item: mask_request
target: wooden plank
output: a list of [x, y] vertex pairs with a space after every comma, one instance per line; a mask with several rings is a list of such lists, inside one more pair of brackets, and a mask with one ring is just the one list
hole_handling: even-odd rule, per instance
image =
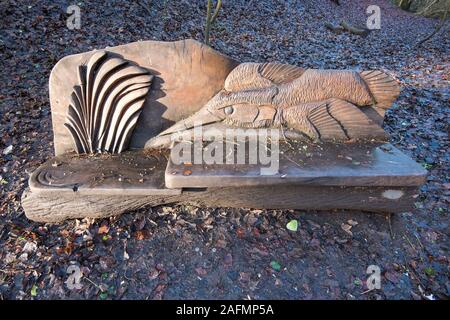
[[339, 209], [364, 211], [369, 212], [403, 212], [411, 210], [414, 202], [414, 198], [418, 193], [418, 187], [389, 188], [385, 187], [342, 187], [283, 185], [285, 186], [266, 186], [214, 188], [202, 189], [188, 189], [177, 195], [120, 195], [92, 194], [75, 192], [67, 193], [25, 191], [22, 197], [22, 205], [28, 218], [35, 221], [44, 222], [58, 222], [69, 219], [89, 217], [94, 218], [113, 216], [144, 207], [149, 207], [168, 204], [179, 204], [203, 207], [225, 207], [275, 209], [326, 210]]
[[[305, 153], [295, 155], [285, 152], [298, 163], [282, 161], [279, 168], [288, 173], [286, 177], [251, 175], [255, 167], [245, 165], [238, 174], [225, 176], [221, 171], [202, 169], [211, 176], [199, 176], [200, 182], [190, 179], [196, 176], [197, 165], [166, 166], [168, 154], [163, 151], [138, 150], [126, 152], [119, 155], [83, 155], [67, 154], [50, 159], [34, 172], [30, 178], [30, 189], [23, 194], [22, 201], [26, 216], [32, 220], [44, 222], [58, 222], [67, 219], [89, 217], [96, 218], [116, 215], [143, 207], [170, 204], [181, 204], [205, 207], [225, 207], [275, 209], [325, 210], [339, 209], [375, 212], [401, 212], [410, 210], [418, 193], [418, 184], [424, 180], [425, 171], [399, 151], [391, 146], [360, 146], [356, 151], [352, 144], [339, 146], [313, 149], [309, 144]], [[177, 170], [189, 169], [193, 174], [184, 176], [180, 170], [180, 176], [188, 178], [187, 188], [166, 189], [164, 175]], [[327, 175], [327, 165], [342, 169], [347, 175]], [[212, 184], [206, 187], [199, 187], [201, 182], [211, 178]], [[289, 148], [299, 148], [294, 143]], [[345, 155], [353, 156], [350, 161]], [[229, 167], [221, 170], [230, 172]], [[355, 166], [354, 161], [362, 162]]]
[[135, 151], [129, 151], [116, 155], [107, 154], [89, 155], [79, 155], [72, 153], [61, 155], [49, 160], [32, 173], [29, 180], [30, 189], [35, 193], [43, 192], [59, 194], [66, 193], [105, 195], [176, 195], [182, 192], [178, 189], [166, 189], [164, 179], [164, 172], [168, 156], [167, 152], [159, 150], [139, 150]]
[[[204, 187], [213, 187], [277, 185], [343, 186], [390, 186], [394, 187], [409, 186], [417, 186], [425, 182], [426, 172], [421, 166], [390, 144], [377, 143], [325, 144], [320, 145], [303, 142], [293, 142], [288, 144], [284, 143], [280, 146], [279, 171], [273, 175], [261, 175], [261, 168], [269, 166], [247, 164], [196, 164], [192, 162], [177, 164], [170, 160], [165, 173], [167, 188]], [[234, 157], [236, 160], [236, 148]]]

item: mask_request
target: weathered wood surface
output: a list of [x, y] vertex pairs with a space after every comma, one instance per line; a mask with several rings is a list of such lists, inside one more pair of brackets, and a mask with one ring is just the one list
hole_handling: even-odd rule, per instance
[[167, 151], [161, 150], [142, 150], [130, 151], [115, 155], [107, 154], [85, 155], [79, 155], [72, 153], [54, 157], [35, 170], [30, 177], [29, 185], [33, 193], [46, 192], [60, 194], [77, 192], [77, 194], [94, 195], [105, 195], [110, 196], [115, 194], [122, 195], [174, 195], [182, 193], [180, 189], [165, 189], [164, 172], [166, 167], [168, 155]]
[[[400, 93], [400, 87], [390, 75], [378, 70], [364, 71], [360, 72], [349, 70], [325, 70], [305, 69], [295, 66], [278, 63], [242, 63], [232, 70], [225, 80], [224, 89], [219, 92], [198, 111], [186, 119], [181, 120], [151, 140], [152, 145], [165, 142], [162, 137], [192, 128], [198, 123], [206, 124], [215, 123], [223, 123], [242, 128], [284, 128], [294, 130], [315, 140], [324, 141], [339, 141], [385, 139], [385, 134], [380, 124], [380, 119]], [[371, 113], [362, 109], [373, 109]]]
[[[170, 160], [165, 173], [165, 180], [167, 188], [201, 187], [210, 187], [280, 185], [340, 186], [393, 187], [418, 186], [425, 182], [426, 170], [399, 150], [389, 144], [366, 142], [347, 144], [336, 144], [330, 143], [318, 145], [304, 142], [292, 142], [288, 144], [280, 142], [279, 171], [274, 175], [261, 175], [261, 168], [266, 168], [270, 165], [250, 164], [197, 164], [190, 162], [186, 164], [175, 164]], [[195, 144], [191, 144], [191, 159], [195, 159], [193, 155]], [[237, 159], [237, 149], [234, 149], [233, 159]]]
[[[130, 139], [130, 148], [142, 148], [146, 141], [171, 125], [197, 111], [219, 91], [223, 88], [225, 79], [229, 72], [239, 63], [234, 60], [194, 40], [183, 40], [174, 42], [152, 41], [144, 41], [131, 43], [105, 49], [109, 52], [134, 63], [147, 70], [154, 76], [150, 92], [147, 96], [136, 126]], [[93, 51], [63, 57], [54, 67], [50, 76], [49, 87], [55, 150], [56, 156], [74, 150], [72, 139], [69, 132], [64, 126], [67, 109], [71, 102], [71, 94], [74, 86], [79, 84], [77, 75], [79, 66], [87, 62], [98, 51]]]
[[76, 192], [68, 193], [42, 192], [35, 193], [27, 189], [22, 196], [22, 205], [28, 218], [35, 221], [56, 223], [68, 219], [89, 217], [96, 218], [112, 216], [148, 206], [154, 206], [166, 204], [186, 204], [203, 207], [224, 207], [278, 209], [324, 210], [343, 209], [376, 212], [402, 212], [410, 210], [414, 201], [414, 196], [419, 192], [416, 187], [397, 188], [375, 187], [322, 187], [300, 186], [267, 186], [263, 187], [241, 187], [213, 188], [194, 190], [184, 190], [180, 195], [151, 195], [147, 196], [107, 195], [89, 195]]
[[[366, 150], [372, 150], [373, 146], [360, 147], [356, 153], [351, 144], [339, 147], [342, 155], [332, 157], [324, 150], [332, 151], [331, 147], [315, 150], [307, 149], [315, 155], [311, 158], [298, 155], [295, 159], [303, 164], [303, 172], [293, 164], [282, 163], [282, 170], [286, 170], [292, 181], [283, 182], [288, 178], [261, 176], [248, 177], [248, 172], [234, 172], [234, 177], [225, 178], [219, 175], [210, 179], [216, 183], [204, 188], [195, 188], [195, 179], [187, 183], [185, 188], [167, 188], [164, 179], [165, 166], [169, 156], [166, 150], [142, 150], [130, 151], [117, 155], [104, 154], [92, 155], [83, 155], [67, 154], [50, 159], [35, 171], [30, 178], [29, 189], [23, 194], [22, 205], [28, 218], [43, 222], [56, 222], [73, 218], [112, 216], [143, 207], [170, 204], [188, 204], [197, 206], [319, 210], [342, 209], [382, 212], [401, 212], [410, 209], [414, 201], [413, 196], [418, 193], [418, 186], [424, 179], [424, 170], [413, 167], [418, 171], [413, 171], [403, 164], [404, 171], [398, 171], [396, 175], [389, 176], [388, 163], [380, 163], [386, 166], [377, 172], [378, 176], [368, 177], [356, 175], [350, 161], [344, 157], [346, 151], [351, 152], [353, 161], [359, 160], [358, 170], [371, 163]], [[330, 166], [330, 160], [336, 165], [346, 166], [349, 176], [331, 177], [317, 176], [318, 168]], [[384, 146], [389, 162], [403, 158], [394, 149]], [[217, 171], [204, 169], [203, 174], [217, 174]], [[195, 177], [195, 173], [193, 166], [188, 168]], [[410, 177], [401, 174], [409, 171]], [[309, 172], [309, 178], [305, 177], [305, 172]], [[383, 169], [387, 176], [382, 177]], [[166, 172], [172, 172], [169, 166]], [[351, 180], [356, 177], [356, 182]]]
[[[279, 158], [273, 159], [279, 170], [275, 175], [261, 175], [261, 169], [270, 165], [249, 164], [247, 157], [244, 164], [225, 164], [227, 151], [224, 150], [224, 164], [196, 164], [191, 162], [182, 164], [175, 164], [171, 161], [174, 154], [173, 148], [169, 161], [169, 150], [142, 150], [128, 151], [118, 155], [105, 154], [89, 155], [78, 155], [71, 153], [55, 157], [42, 165], [33, 172], [28, 181], [32, 192], [72, 192], [110, 195], [114, 194], [133, 195], [173, 195], [181, 193], [181, 188], [281, 185], [338, 186], [395, 187], [420, 186], [425, 180], [426, 172], [423, 168], [390, 144], [369, 143], [347, 144], [325, 144], [319, 145], [303, 142], [292, 142], [288, 144], [281, 142]], [[237, 160], [237, 148], [232, 159]], [[248, 157], [248, 144], [245, 151]]]

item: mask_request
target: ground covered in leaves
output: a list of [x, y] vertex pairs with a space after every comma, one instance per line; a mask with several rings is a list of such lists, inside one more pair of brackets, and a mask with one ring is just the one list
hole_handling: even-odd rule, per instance
[[[205, 1], [84, 1], [79, 3], [81, 10], [81, 30], [69, 30], [66, 26], [68, 1], [7, 1], [0, 2], [1, 27], [0, 40], [1, 69], [0, 112], [0, 299], [88, 298], [93, 299], [201, 299], [208, 298], [269, 299], [444, 299], [450, 296], [449, 267], [449, 152], [449, 46], [448, 27], [420, 48], [414, 47], [418, 40], [432, 32], [439, 22], [404, 12], [385, 1], [341, 1], [340, 7], [327, 0], [306, 0], [226, 1], [212, 30], [211, 44], [214, 48], [241, 61], [278, 61], [313, 68], [332, 68], [381, 69], [394, 76], [402, 86], [402, 93], [385, 118], [385, 128], [391, 136], [391, 142], [429, 170], [429, 177], [417, 197], [414, 211], [389, 216], [354, 212], [306, 212], [217, 208], [208, 209], [183, 206], [147, 208], [111, 219], [70, 221], [56, 225], [33, 223], [26, 218], [20, 205], [20, 197], [26, 187], [29, 173], [53, 154], [52, 133], [48, 89], [48, 79], [52, 66], [65, 55], [142, 40], [177, 40], [187, 38], [202, 40]], [[367, 7], [371, 3], [381, 6], [381, 30], [370, 33], [366, 38], [347, 33], [335, 34], [323, 26], [328, 22], [337, 24], [343, 19], [355, 24], [365, 24]], [[381, 267], [381, 289], [368, 292], [365, 282], [369, 264]], [[80, 289], [69, 289], [65, 283], [69, 277], [66, 269], [72, 264], [81, 267]], [[298, 220], [297, 232], [286, 227], [289, 220]]]

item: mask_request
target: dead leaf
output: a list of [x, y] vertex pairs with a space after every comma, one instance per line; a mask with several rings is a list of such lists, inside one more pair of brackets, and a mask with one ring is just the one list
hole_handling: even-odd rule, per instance
[[216, 245], [218, 248], [226, 248], [227, 244], [227, 241], [222, 239], [218, 239], [220, 240], [217, 240]]
[[107, 225], [104, 225], [100, 226], [98, 230], [98, 234], [107, 234], [109, 231], [109, 227]]
[[60, 231], [60, 235], [65, 238], [68, 238], [70, 234], [71, 233], [67, 230], [65, 229]]
[[251, 277], [250, 273], [242, 272], [240, 272], [239, 275], [239, 281], [245, 283], [249, 282], [251, 278], [250, 275]]
[[72, 252], [74, 245], [73, 247], [73, 242], [72, 244], [71, 242], [67, 244], [64, 249], [64, 253], [68, 255], [70, 255]]
[[228, 267], [232, 265], [233, 261], [232, 255], [229, 252], [224, 258], [224, 262], [225, 266], [229, 266]]
[[245, 235], [245, 230], [242, 228], [237, 228], [236, 233], [238, 238], [243, 238]]
[[198, 267], [196, 268], [195, 269], [196, 273], [200, 276], [204, 276], [207, 275], [207, 271], [203, 268], [202, 267]]
[[387, 271], [384, 275], [386, 279], [395, 284], [397, 284], [399, 280], [398, 277], [398, 275], [396, 273]]
[[342, 223], [341, 225], [341, 229], [351, 236], [353, 236], [353, 234], [351, 230], [352, 226], [345, 223]]
[[143, 240], [147, 237], [146, 236], [145, 230], [140, 230], [136, 232], [135, 235], [136, 239], [139, 240]]

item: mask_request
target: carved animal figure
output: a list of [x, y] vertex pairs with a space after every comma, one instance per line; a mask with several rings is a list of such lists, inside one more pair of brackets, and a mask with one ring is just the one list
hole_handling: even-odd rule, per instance
[[367, 71], [359, 72], [353, 71], [305, 69], [294, 66], [277, 63], [243, 63], [236, 67], [228, 76], [224, 85], [224, 89], [215, 96], [200, 110], [188, 118], [177, 123], [158, 135], [163, 136], [192, 128], [199, 123], [203, 125], [220, 122], [233, 126], [254, 128], [267, 127], [286, 128], [295, 130], [314, 140], [341, 140], [384, 137], [383, 129], [364, 112], [360, 107], [370, 107], [382, 116], [399, 94], [399, 86], [390, 76], [380, 71]]

